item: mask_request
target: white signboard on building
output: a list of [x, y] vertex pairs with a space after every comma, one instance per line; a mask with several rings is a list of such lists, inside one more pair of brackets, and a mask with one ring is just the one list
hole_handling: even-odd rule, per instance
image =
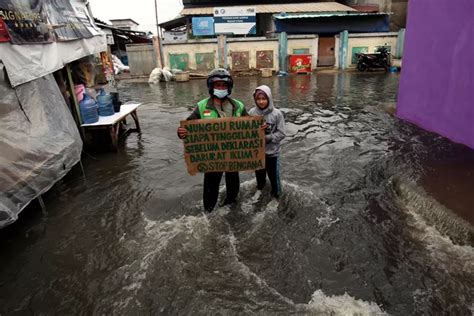
[[253, 6], [240, 6], [236, 7], [214, 7], [214, 26], [216, 34], [237, 34], [241, 35], [256, 34], [256, 8]]

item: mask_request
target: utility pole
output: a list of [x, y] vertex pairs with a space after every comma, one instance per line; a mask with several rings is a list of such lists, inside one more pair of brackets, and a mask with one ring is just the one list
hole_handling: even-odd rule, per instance
[[158, 11], [157, 0], [154, 0], [155, 6], [155, 15], [156, 21], [157, 35], [159, 38], [160, 34], [159, 24], [158, 17]]
[[155, 11], [156, 25], [157, 31], [156, 42], [155, 40], [153, 41], [155, 48], [157, 51], [157, 66], [161, 68], [165, 67], [164, 66], [163, 55], [163, 50], [160, 35], [160, 30], [158, 18], [158, 7], [157, 0], [154, 0], [155, 6]]

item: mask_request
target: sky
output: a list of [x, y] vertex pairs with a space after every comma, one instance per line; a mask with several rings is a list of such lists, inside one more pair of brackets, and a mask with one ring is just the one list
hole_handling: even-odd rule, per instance
[[[93, 16], [105, 22], [109, 22], [110, 19], [117, 19], [130, 18], [139, 23], [138, 30], [145, 31], [151, 31], [156, 35], [155, 5], [153, 0], [91, 0], [89, 1]], [[172, 19], [177, 16], [183, 7], [181, 0], [157, 0], [158, 4], [158, 15], [159, 23], [165, 22]]]

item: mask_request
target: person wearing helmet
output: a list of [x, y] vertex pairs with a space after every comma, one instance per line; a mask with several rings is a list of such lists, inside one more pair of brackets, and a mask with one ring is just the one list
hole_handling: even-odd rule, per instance
[[[210, 96], [198, 102], [192, 113], [186, 120], [203, 119], [215, 119], [229, 117], [239, 117], [248, 115], [244, 105], [241, 101], [234, 99], [230, 97], [233, 87], [233, 80], [230, 74], [226, 69], [220, 68], [216, 68], [210, 72], [207, 78], [207, 86]], [[219, 187], [223, 172], [209, 172], [204, 174], [203, 204], [206, 211], [211, 212], [217, 203], [219, 191]], [[224, 205], [234, 203], [238, 194], [240, 185], [239, 172], [226, 172], [225, 176], [227, 196], [224, 201]], [[186, 138], [187, 132], [186, 128], [178, 127], [177, 132], [179, 138], [182, 139]]]

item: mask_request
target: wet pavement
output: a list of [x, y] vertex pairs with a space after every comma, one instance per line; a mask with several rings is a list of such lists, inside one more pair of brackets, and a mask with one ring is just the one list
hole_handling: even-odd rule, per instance
[[182, 146], [175, 135], [178, 122], [187, 116], [194, 102], [206, 97], [205, 80], [186, 83], [134, 84], [121, 83], [122, 99], [144, 102], [139, 111], [142, 135], [131, 134], [124, 140], [120, 153], [84, 153], [85, 181], [78, 167], [44, 196], [48, 211], [44, 215], [34, 205], [24, 212], [18, 222], [0, 232], [0, 314], [289, 314], [359, 314], [426, 315], [436, 314], [467, 315], [474, 309], [474, 259], [472, 226], [474, 151], [400, 121], [389, 114], [396, 101], [399, 75], [375, 73], [349, 73], [266, 78], [237, 78], [233, 95], [250, 105], [252, 89], [261, 84], [272, 86], [275, 104], [285, 113], [288, 136], [282, 147], [283, 196], [278, 200], [271, 200], [268, 190], [258, 193], [252, 173], [242, 173], [239, 203], [230, 207], [221, 207], [210, 215], [202, 214], [202, 176], [188, 177], [182, 155]]

